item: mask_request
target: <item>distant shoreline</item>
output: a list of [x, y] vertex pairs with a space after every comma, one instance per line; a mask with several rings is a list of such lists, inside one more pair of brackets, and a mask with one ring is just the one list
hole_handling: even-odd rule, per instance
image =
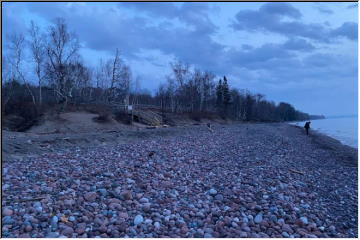
[[[358, 156], [357, 151], [358, 153], [358, 149], [354, 147], [347, 145], [343, 143], [339, 140], [337, 139], [320, 132], [314, 129], [310, 130], [309, 138], [311, 139], [312, 143], [320, 147], [320, 148], [327, 149], [333, 152], [337, 155], [343, 155], [343, 158], [357, 163]], [[303, 127], [290, 124], [287, 124], [290, 126], [300, 130], [303, 131]]]
[[[357, 133], [354, 136], [355, 132], [350, 132], [353, 130], [350, 128], [346, 127], [344, 128], [340, 126], [343, 124], [338, 124], [337, 120], [338, 121], [341, 121], [341, 119], [356, 119], [356, 117], [338, 117], [336, 118], [331, 118], [321, 119], [311, 120], [315, 122], [310, 126], [315, 128], [311, 128], [310, 131], [315, 131], [320, 134], [333, 138], [337, 140], [342, 144], [354, 148], [358, 149], [358, 143], [357, 145], [358, 140]], [[290, 125], [302, 127], [301, 124], [302, 123], [306, 121], [295, 121], [293, 122], [289, 122]], [[331, 121], [335, 121], [334, 124], [334, 128], [330, 128], [329, 124], [333, 122]], [[319, 121], [317, 120], [321, 120], [325, 121], [324, 124]], [[347, 124], [346, 126], [351, 126]]]

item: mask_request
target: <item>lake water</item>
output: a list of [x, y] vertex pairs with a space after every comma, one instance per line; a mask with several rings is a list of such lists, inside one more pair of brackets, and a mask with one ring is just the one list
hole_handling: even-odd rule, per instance
[[[358, 117], [345, 117], [343, 118], [331, 118], [315, 120], [311, 120], [310, 131], [313, 129], [336, 139], [342, 142], [343, 144], [358, 148]], [[305, 122], [296, 122], [292, 124], [304, 127]]]

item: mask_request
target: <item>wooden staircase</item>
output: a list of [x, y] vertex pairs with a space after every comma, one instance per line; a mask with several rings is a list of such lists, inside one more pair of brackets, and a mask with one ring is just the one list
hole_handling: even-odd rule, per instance
[[[157, 106], [149, 105], [134, 105], [133, 108], [132, 112], [133, 116], [137, 118], [139, 122], [152, 126], [157, 126], [162, 125], [162, 116], [151, 109], [161, 109]], [[127, 105], [114, 103], [110, 106], [114, 109], [127, 112], [126, 107], [126, 106]], [[131, 111], [127, 113], [131, 115]]]
[[152, 111], [148, 110], [133, 110], [133, 115], [137, 117], [139, 120], [139, 121], [152, 126], [157, 126], [162, 125], [162, 117], [158, 114]]

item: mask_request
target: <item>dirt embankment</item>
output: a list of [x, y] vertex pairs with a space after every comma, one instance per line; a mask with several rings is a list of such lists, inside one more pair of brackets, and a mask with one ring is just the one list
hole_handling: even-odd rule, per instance
[[[132, 125], [124, 124], [115, 120], [112, 115], [107, 116], [106, 122], [99, 122], [94, 120], [100, 115], [86, 112], [70, 112], [57, 115], [47, 115], [36, 125], [25, 132], [16, 132], [5, 130], [2, 131], [3, 135], [2, 150], [4, 154], [4, 159], [14, 156], [20, 157], [20, 155], [32, 154], [31, 155], [55, 151], [59, 149], [76, 146], [80, 147], [85, 146], [97, 146], [120, 143], [127, 143], [135, 140], [147, 138], [156, 135], [166, 136], [172, 131], [168, 129], [169, 125], [162, 125], [153, 129], [147, 125], [135, 121]], [[198, 121], [192, 120], [187, 116], [175, 115], [166, 117], [174, 125], [170, 128], [181, 128], [194, 125], [204, 125], [209, 122], [214, 123], [225, 123], [225, 121], [219, 119]]]

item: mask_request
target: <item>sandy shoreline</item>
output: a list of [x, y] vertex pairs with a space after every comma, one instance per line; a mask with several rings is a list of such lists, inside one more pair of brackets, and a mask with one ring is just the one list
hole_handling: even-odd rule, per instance
[[[193, 126], [135, 131], [112, 132], [99, 134], [37, 136], [5, 132], [3, 140], [3, 207], [7, 210], [3, 220], [2, 237], [42, 237], [46, 236], [89, 237], [164, 237], [358, 237], [357, 219], [357, 149], [343, 145], [337, 140], [315, 132], [307, 137], [302, 128], [286, 124], [214, 124], [212, 133], [204, 126]], [[36, 199], [29, 202], [23, 199]]]

